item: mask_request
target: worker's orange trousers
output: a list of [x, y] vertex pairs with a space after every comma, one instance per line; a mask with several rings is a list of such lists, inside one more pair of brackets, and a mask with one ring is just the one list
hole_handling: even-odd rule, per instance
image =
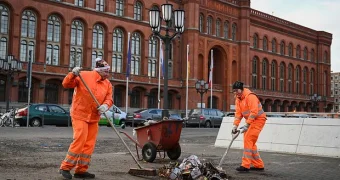
[[249, 169], [251, 165], [251, 164], [256, 168], [264, 168], [264, 164], [257, 149], [256, 143], [260, 133], [264, 127], [265, 123], [266, 120], [258, 119], [251, 124], [249, 128], [244, 134], [244, 149], [242, 161], [242, 166]]
[[83, 173], [87, 171], [89, 164], [91, 160], [91, 156], [94, 150], [97, 135], [98, 131], [98, 122], [94, 123], [90, 123], [80, 120], [72, 119], [73, 135], [73, 142], [71, 143], [65, 159], [62, 161], [60, 169], [65, 170], [70, 170], [74, 168], [75, 166], [75, 173]]

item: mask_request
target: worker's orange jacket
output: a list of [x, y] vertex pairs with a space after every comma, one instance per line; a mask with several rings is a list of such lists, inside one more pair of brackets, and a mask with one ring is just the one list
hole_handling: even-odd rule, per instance
[[266, 115], [262, 108], [262, 106], [257, 96], [248, 89], [244, 87], [243, 91], [242, 96], [241, 98], [236, 97], [235, 104], [235, 110], [236, 110], [235, 114], [234, 125], [239, 125], [241, 120], [244, 117], [246, 119], [246, 123], [251, 124], [257, 119], [266, 121]]
[[[72, 105], [70, 112], [73, 119], [81, 120], [92, 123], [93, 122], [99, 122], [100, 116], [97, 105], [83, 83], [80, 78], [75, 76], [71, 71], [63, 80], [62, 84], [64, 88], [74, 88], [74, 92], [73, 96]], [[110, 108], [113, 104], [112, 93], [112, 85], [109, 80], [106, 79], [102, 80], [101, 76], [95, 71], [80, 71], [81, 75], [87, 85], [96, 98], [100, 105], [105, 104]]]

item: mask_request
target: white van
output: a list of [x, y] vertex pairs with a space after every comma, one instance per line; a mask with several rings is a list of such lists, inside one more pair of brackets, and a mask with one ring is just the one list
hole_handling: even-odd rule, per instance
[[[127, 114], [120, 109], [114, 105], [112, 105], [109, 110], [105, 113], [108, 117], [109, 118], [112, 120], [113, 120], [115, 116], [118, 117], [119, 121], [119, 125], [124, 124], [125, 124]], [[108, 125], [109, 127], [109, 123], [106, 121], [106, 117], [102, 114], [100, 119], [101, 119], [99, 123], [99, 124], [104, 125]]]

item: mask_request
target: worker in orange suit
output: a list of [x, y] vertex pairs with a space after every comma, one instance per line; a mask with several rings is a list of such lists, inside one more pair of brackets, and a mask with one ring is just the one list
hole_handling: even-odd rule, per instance
[[[107, 80], [109, 74], [110, 66], [103, 60], [97, 57], [96, 62], [96, 66], [93, 71], [84, 71], [80, 72], [81, 68], [76, 66], [64, 79], [62, 83], [64, 88], [74, 88], [74, 93], [72, 102], [71, 113], [73, 133], [73, 141], [70, 146], [65, 158], [62, 162], [60, 168], [60, 174], [67, 179], [72, 179], [71, 171], [75, 166], [75, 171], [74, 178], [82, 178], [86, 179], [95, 178], [95, 174], [87, 172], [93, 151], [94, 151], [98, 129], [98, 123], [101, 114], [107, 111], [113, 104], [112, 95], [112, 86], [109, 80]], [[98, 107], [78, 75], [80, 74], [98, 101], [101, 105]]]
[[[260, 133], [264, 126], [266, 122], [266, 115], [262, 108], [261, 102], [259, 100], [256, 94], [255, 94], [248, 89], [243, 87], [243, 83], [237, 80], [233, 85], [233, 92], [236, 98], [235, 103], [236, 110], [235, 115], [234, 123], [232, 133], [237, 133], [237, 129], [240, 123], [242, 118], [246, 118], [246, 124], [239, 129], [240, 133], [244, 133], [244, 148], [242, 160], [242, 163], [240, 167], [236, 168], [237, 171], [242, 172], [248, 172], [249, 170], [262, 171], [264, 170], [264, 164], [257, 149], [256, 143]], [[253, 167], [250, 166], [253, 165]]]

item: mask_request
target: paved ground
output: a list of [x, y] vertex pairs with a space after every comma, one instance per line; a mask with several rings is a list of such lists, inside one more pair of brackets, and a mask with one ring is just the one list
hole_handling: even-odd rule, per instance
[[[65, 156], [68, 146], [72, 139], [72, 129], [67, 127], [60, 127], [46, 126], [43, 128], [0, 128], [0, 179], [33, 180], [60, 180], [62, 179], [57, 172], [61, 161]], [[232, 149], [223, 167], [232, 180], [237, 179], [267, 180], [271, 179], [308, 180], [317, 179], [328, 180], [333, 180], [340, 179], [340, 159], [297, 155], [277, 153], [262, 152], [261, 155], [266, 164], [266, 172], [237, 173], [234, 169], [240, 165], [242, 151]], [[111, 179], [118, 180], [151, 179], [161, 179], [159, 178], [141, 178], [128, 175], [127, 172], [130, 167], [136, 167], [131, 157], [127, 152], [113, 131], [107, 127], [101, 127], [95, 151], [89, 171], [95, 173], [98, 180], [106, 180]], [[217, 164], [225, 149], [221, 148], [215, 148], [213, 145], [219, 129], [209, 129], [185, 128], [182, 132], [181, 140], [182, 154], [180, 161], [184, 158], [192, 154], [197, 155], [201, 161], [206, 160]], [[167, 159], [156, 159], [154, 163], [147, 163], [141, 162], [143, 166], [158, 168], [171, 162]], [[132, 134], [132, 128], [126, 128], [125, 132]], [[131, 141], [127, 141], [133, 148]]]

